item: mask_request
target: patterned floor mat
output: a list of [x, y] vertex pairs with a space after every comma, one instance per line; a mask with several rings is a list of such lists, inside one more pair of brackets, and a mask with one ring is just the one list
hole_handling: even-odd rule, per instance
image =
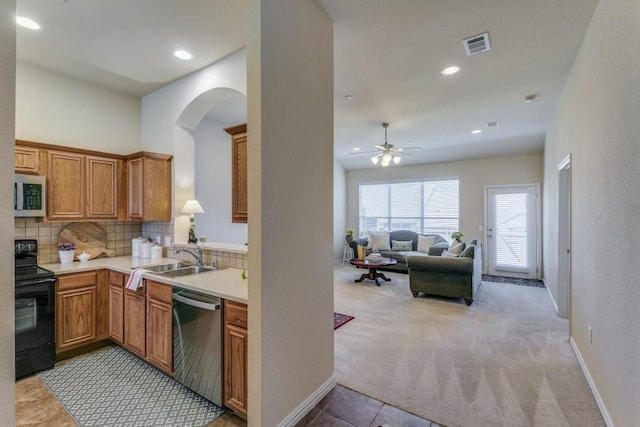
[[541, 280], [531, 279], [525, 279], [510, 277], [489, 275], [482, 274], [482, 281], [485, 281], [499, 283], [506, 283], [518, 285], [523, 286], [529, 286], [541, 288], [547, 288]]
[[115, 348], [48, 370], [38, 375], [45, 384], [80, 426], [183, 426], [198, 427], [205, 426], [223, 414], [224, 410], [200, 396], [121, 348]]

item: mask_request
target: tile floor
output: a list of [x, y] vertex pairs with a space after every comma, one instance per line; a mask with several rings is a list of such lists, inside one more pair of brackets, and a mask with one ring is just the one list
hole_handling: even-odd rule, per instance
[[342, 386], [338, 385], [330, 392], [295, 426], [298, 427], [430, 427], [443, 427], [437, 424], [411, 414]]

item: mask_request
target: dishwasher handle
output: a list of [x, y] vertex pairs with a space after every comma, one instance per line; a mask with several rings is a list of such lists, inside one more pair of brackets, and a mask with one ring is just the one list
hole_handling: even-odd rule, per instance
[[186, 297], [183, 295], [176, 293], [172, 293], [172, 299], [179, 302], [192, 306], [210, 311], [215, 311], [220, 309], [220, 303], [210, 303], [190, 298]]

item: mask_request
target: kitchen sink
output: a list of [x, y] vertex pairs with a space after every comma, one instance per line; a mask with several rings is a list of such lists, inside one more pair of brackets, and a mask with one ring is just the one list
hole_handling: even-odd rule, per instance
[[187, 267], [170, 270], [160, 273], [164, 276], [171, 277], [177, 277], [196, 274], [216, 270], [212, 267], [204, 266], [191, 266]]
[[152, 266], [148, 266], [142, 267], [146, 270], [156, 273], [161, 274], [170, 271], [180, 269], [187, 267], [191, 267], [192, 263], [182, 262], [176, 262], [172, 263]]

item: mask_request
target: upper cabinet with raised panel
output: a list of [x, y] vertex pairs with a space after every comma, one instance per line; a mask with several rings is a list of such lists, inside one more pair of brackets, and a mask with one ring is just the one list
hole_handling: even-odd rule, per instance
[[119, 218], [120, 195], [119, 186], [123, 162], [121, 159], [72, 152], [53, 150], [47, 150], [48, 205], [47, 216], [48, 220], [115, 220]]
[[47, 218], [51, 220], [81, 220], [85, 218], [86, 209], [85, 200], [85, 156], [81, 154], [51, 150], [47, 152]]
[[38, 148], [20, 145], [20, 141], [16, 141], [14, 167], [15, 173], [30, 174], [39, 175], [41, 172], [41, 150]]
[[171, 160], [172, 156], [145, 152], [140, 152], [127, 157], [128, 218], [133, 220], [152, 221], [169, 221], [171, 217]]
[[46, 221], [119, 220], [152, 221], [170, 221], [172, 200], [171, 163], [172, 155], [142, 152], [127, 156], [20, 140], [15, 142], [15, 173], [28, 173], [47, 176], [47, 200]]
[[247, 174], [247, 130], [246, 123], [225, 129], [226, 132], [231, 135], [232, 143], [232, 223], [247, 223], [248, 219], [248, 196], [247, 183], [248, 179]]

